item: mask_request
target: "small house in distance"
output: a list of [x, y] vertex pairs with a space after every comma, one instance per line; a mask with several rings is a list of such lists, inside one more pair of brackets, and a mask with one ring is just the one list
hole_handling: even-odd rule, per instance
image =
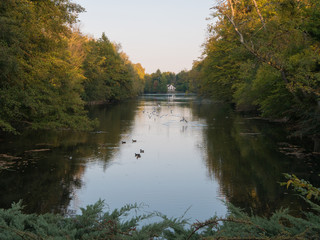
[[171, 84], [169, 85], [167, 85], [168, 91], [169, 92], [173, 92], [177, 89]]

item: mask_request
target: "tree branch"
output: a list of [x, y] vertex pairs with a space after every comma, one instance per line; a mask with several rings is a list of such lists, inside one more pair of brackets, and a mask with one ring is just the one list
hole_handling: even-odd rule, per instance
[[261, 14], [257, 4], [256, 0], [252, 0], [255, 6], [255, 7], [260, 19], [264, 29], [266, 30], [265, 22], [262, 15]]

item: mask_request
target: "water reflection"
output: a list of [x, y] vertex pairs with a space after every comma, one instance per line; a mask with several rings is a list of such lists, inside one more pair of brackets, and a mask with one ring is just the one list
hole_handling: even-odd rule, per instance
[[[71, 203], [70, 208], [76, 209], [80, 206], [94, 202], [99, 198], [105, 199], [111, 209], [120, 207], [128, 203], [147, 203], [149, 211], [157, 210], [169, 216], [181, 216], [190, 207], [187, 216], [193, 219], [204, 220], [212, 216], [215, 212], [222, 215], [226, 213], [226, 208], [218, 198], [218, 186], [216, 182], [209, 179], [206, 174], [206, 168], [202, 160], [204, 150], [198, 147], [203, 145], [203, 129], [207, 126], [204, 120], [192, 114], [192, 105], [195, 97], [159, 95], [148, 95], [142, 97], [139, 101], [132, 127], [129, 135], [122, 134], [120, 141], [127, 141], [120, 145], [119, 153], [112, 157], [113, 164], [102, 170], [98, 162], [87, 164], [87, 170], [84, 178], [87, 185], [77, 192], [79, 201]], [[145, 150], [137, 160], [135, 155], [141, 149]], [[130, 142], [133, 137], [137, 142]]]
[[[75, 193], [77, 189], [81, 189], [85, 184], [83, 180], [87, 162], [99, 160], [104, 168], [108, 167], [111, 157], [119, 150], [119, 142], [121, 135], [129, 132], [135, 112], [136, 102], [126, 103], [127, 108], [123, 109], [120, 105], [101, 107], [93, 107], [90, 111], [91, 116], [99, 119], [101, 123], [98, 130], [90, 133], [63, 131], [59, 132], [47, 131], [27, 131], [20, 136], [14, 137], [7, 137], [5, 140], [6, 144], [1, 144], [0, 149], [2, 166], [3, 165], [9, 168], [0, 172], [0, 208], [6, 208], [10, 207], [11, 203], [23, 199], [23, 203], [26, 205], [25, 211], [29, 213], [43, 213], [47, 212], [66, 213], [71, 200], [76, 198]], [[13, 156], [16, 158], [9, 158]]]
[[[280, 125], [254, 120], [235, 113], [229, 105], [215, 104], [190, 96], [167, 94], [169, 95], [146, 95], [137, 100], [110, 106], [94, 106], [89, 109], [91, 118], [99, 118], [100, 126], [91, 133], [63, 131], [59, 132], [45, 131], [29, 131], [20, 136], [5, 138], [0, 147], [0, 161], [7, 163], [8, 169], [0, 172], [0, 207], [8, 208], [13, 201], [23, 200], [26, 206], [26, 211], [39, 213], [50, 212], [78, 212], [79, 208], [95, 202], [100, 198], [105, 199], [111, 209], [121, 207], [128, 203], [147, 203], [151, 211], [156, 210], [171, 216], [180, 216], [191, 206], [186, 218], [204, 220], [216, 214], [223, 215], [228, 210], [219, 199], [225, 199], [240, 207], [265, 215], [282, 206], [298, 206], [296, 197], [279, 186], [283, 172], [294, 173], [305, 178], [314, 177], [320, 169], [317, 165], [306, 164], [303, 160], [287, 157], [278, 151], [278, 143], [288, 141], [286, 134]], [[135, 158], [135, 153], [140, 153], [140, 149], [144, 150], [140, 158]], [[310, 174], [311, 168], [314, 173]]]
[[[233, 204], [244, 209], [248, 212], [252, 211], [257, 214], [264, 215], [268, 215], [281, 207], [289, 207], [292, 209], [298, 209], [302, 205], [300, 199], [279, 185], [279, 182], [286, 181], [283, 177], [282, 173], [293, 173], [306, 179], [313, 177], [320, 169], [316, 164], [310, 165], [305, 164], [305, 160], [294, 158], [290, 158], [279, 152], [279, 144], [288, 141], [287, 134], [281, 125], [265, 122], [261, 120], [256, 120], [234, 113], [230, 106], [219, 103], [220, 104], [201, 104], [193, 106], [193, 113], [205, 119], [209, 126], [205, 131], [206, 152], [207, 152], [206, 162], [210, 176], [215, 180], [219, 182], [221, 193]], [[318, 177], [318, 182], [312, 181], [316, 184], [320, 182]]]

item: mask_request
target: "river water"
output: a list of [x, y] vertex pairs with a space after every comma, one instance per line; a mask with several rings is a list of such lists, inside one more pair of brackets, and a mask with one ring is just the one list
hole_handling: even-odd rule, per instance
[[[228, 210], [223, 201], [228, 201], [241, 208], [262, 215], [268, 215], [273, 211], [282, 207], [289, 207], [296, 210], [301, 207], [301, 200], [293, 193], [278, 184], [285, 180], [282, 173], [293, 173], [316, 184], [320, 183], [318, 175], [320, 168], [314, 156], [301, 158], [301, 156], [284, 154], [284, 149], [305, 147], [307, 152], [309, 144], [290, 139], [280, 123], [272, 123], [238, 114], [228, 104], [216, 103], [181, 94], [165, 94], [161, 95], [145, 95], [136, 100], [115, 105], [89, 107], [89, 117], [99, 119], [100, 126], [92, 132], [50, 131], [27, 131], [19, 136], [3, 137], [0, 141], [0, 164], [4, 169], [0, 171], [0, 208], [8, 208], [12, 202], [22, 199], [27, 213], [42, 213], [49, 212], [69, 214], [80, 213], [80, 208], [103, 199], [111, 210], [129, 203], [144, 203], [144, 211], [158, 211], [171, 217], [180, 217], [186, 212], [185, 217], [194, 220], [205, 220], [216, 214], [221, 216], [226, 214]], [[137, 158], [136, 153], [142, 156]]]

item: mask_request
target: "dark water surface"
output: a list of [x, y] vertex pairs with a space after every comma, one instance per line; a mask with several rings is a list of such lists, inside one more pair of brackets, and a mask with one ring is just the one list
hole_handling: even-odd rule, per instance
[[[118, 208], [128, 203], [145, 203], [147, 211], [159, 211], [171, 217], [181, 216], [188, 209], [186, 216], [192, 219], [204, 220], [216, 214], [221, 215], [227, 214], [227, 209], [221, 200], [227, 200], [240, 207], [259, 214], [267, 214], [281, 207], [289, 207], [297, 210], [301, 203], [298, 197], [283, 187], [279, 187], [279, 182], [285, 180], [281, 173], [294, 173], [300, 177], [311, 180], [319, 186], [319, 166], [314, 159], [300, 159], [283, 154], [280, 150], [285, 146], [297, 144], [288, 139], [286, 133], [281, 125], [238, 115], [227, 105], [200, 100], [193, 96], [169, 95], [146, 95], [135, 101], [109, 106], [97, 106], [90, 108], [90, 117], [99, 119], [100, 125], [94, 132], [46, 131], [30, 131], [15, 137], [3, 137], [0, 141], [0, 166], [5, 167], [0, 173], [0, 208], [9, 208], [12, 202], [22, 199], [26, 206], [25, 211], [40, 213], [50, 212], [69, 213], [79, 213], [79, 208], [94, 203], [99, 199], [104, 199], [111, 209]], [[135, 158], [135, 153], [139, 153], [140, 149], [144, 150], [140, 158]], [[7, 156], [16, 156], [16, 160]]]

